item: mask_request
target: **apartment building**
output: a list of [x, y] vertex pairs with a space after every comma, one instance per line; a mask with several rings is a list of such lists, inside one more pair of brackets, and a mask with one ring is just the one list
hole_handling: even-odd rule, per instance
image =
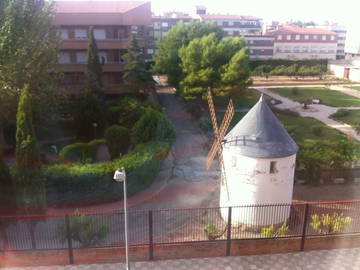
[[151, 43], [152, 37], [150, 33], [151, 29], [151, 7], [150, 2], [136, 1], [129, 2], [111, 1], [60, 1], [55, 3], [55, 14], [53, 23], [58, 28], [60, 37], [62, 41], [58, 64], [56, 68], [64, 73], [63, 85], [73, 94], [84, 86], [84, 74], [87, 61], [88, 35], [90, 26], [92, 25], [99, 52], [99, 57], [103, 65], [103, 82], [106, 94], [118, 94], [125, 91], [122, 81], [122, 73], [124, 66], [124, 62], [122, 56], [126, 53], [129, 46], [129, 42], [132, 34], [136, 36], [143, 51], [146, 56], [150, 57], [151, 53]]
[[337, 41], [338, 43], [337, 33], [328, 30], [316, 28], [285, 27], [279, 28], [279, 29], [267, 31], [267, 35], [274, 36], [274, 53], [273, 58], [284, 59], [328, 59], [332, 60], [336, 59], [337, 53]]
[[337, 33], [337, 46], [336, 59], [345, 59], [345, 45], [347, 32], [346, 27], [335, 23], [328, 23], [324, 24], [316, 26], [316, 28], [326, 29], [327, 30]]
[[248, 49], [250, 59], [256, 59], [273, 58], [274, 50], [274, 36], [268, 35], [245, 35], [246, 45]]
[[166, 12], [162, 15], [152, 15], [153, 34], [155, 42], [156, 42], [162, 38], [167, 35], [168, 31], [179, 22], [181, 21], [182, 22], [187, 23], [194, 19], [188, 14], [187, 13], [171, 11], [172, 12]]
[[258, 35], [262, 34], [262, 24], [261, 19], [253, 16], [234, 15], [226, 14], [208, 14], [206, 11], [206, 7], [202, 6], [197, 6], [196, 11], [198, 18], [203, 22], [214, 22], [221, 27], [224, 31], [226, 36], [232, 37], [237, 36], [242, 36], [251, 34]]

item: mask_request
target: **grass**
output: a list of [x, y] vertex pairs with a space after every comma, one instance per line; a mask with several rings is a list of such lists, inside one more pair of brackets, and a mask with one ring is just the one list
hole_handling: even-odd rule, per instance
[[333, 119], [350, 125], [354, 127], [356, 127], [360, 121], [360, 110], [343, 110], [345, 113], [346, 114], [338, 115], [336, 113], [330, 116]]
[[[295, 101], [301, 102], [305, 100], [314, 99], [320, 99], [322, 104], [328, 105], [334, 107], [341, 107], [360, 106], [360, 99], [352, 96], [347, 95], [337, 91], [322, 87], [314, 87], [310, 88], [301, 87], [297, 88], [272, 88], [271, 90], [281, 95], [289, 98]], [[293, 90], [296, 89], [296, 92]]]
[[348, 86], [346, 87], [351, 89], [360, 91], [360, 86]]

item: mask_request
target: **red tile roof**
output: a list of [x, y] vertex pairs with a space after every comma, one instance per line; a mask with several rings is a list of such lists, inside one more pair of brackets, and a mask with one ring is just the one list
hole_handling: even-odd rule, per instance
[[329, 35], [337, 35], [336, 33], [328, 30], [317, 28], [309, 28], [291, 27], [283, 27], [275, 30], [271, 30], [267, 31], [267, 34], [273, 34], [271, 35], [278, 34], [310, 34]]
[[199, 16], [203, 19], [219, 19], [232, 20], [230, 19], [236, 20], [240, 19], [249, 20], [259, 20], [259, 18], [254, 16], [247, 16], [239, 15], [221, 14], [200, 14]]
[[125, 13], [131, 10], [147, 3], [147, 1], [55, 1], [55, 9], [56, 13]]

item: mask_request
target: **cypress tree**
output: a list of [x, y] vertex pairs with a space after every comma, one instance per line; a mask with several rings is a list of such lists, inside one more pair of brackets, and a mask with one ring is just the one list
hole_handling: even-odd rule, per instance
[[98, 50], [95, 38], [93, 32], [93, 27], [90, 27], [89, 32], [89, 42], [87, 54], [87, 63], [85, 75], [86, 77], [86, 90], [94, 93], [98, 95], [103, 95], [103, 87], [101, 79], [102, 73], [102, 67], [99, 58], [98, 54]]
[[16, 188], [18, 204], [21, 209], [26, 212], [42, 212], [45, 205], [46, 205], [45, 186], [45, 179], [42, 173], [41, 166], [40, 155], [33, 125], [31, 99], [31, 95], [27, 84], [21, 92], [20, 98], [18, 106], [17, 117], [16, 142], [16, 161], [17, 165]]
[[124, 71], [123, 77], [125, 85], [129, 91], [137, 93], [142, 90], [145, 91], [150, 88], [153, 88], [155, 85], [151, 72], [147, 69], [145, 64], [142, 58], [142, 53], [137, 41], [135, 35], [132, 35], [130, 42], [130, 46], [127, 53], [123, 57], [126, 62], [126, 65]]

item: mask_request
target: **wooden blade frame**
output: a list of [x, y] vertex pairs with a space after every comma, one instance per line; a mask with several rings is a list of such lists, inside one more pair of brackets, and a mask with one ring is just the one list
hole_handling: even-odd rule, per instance
[[206, 162], [206, 168], [209, 169], [214, 158], [216, 154], [217, 152], [218, 154], [220, 163], [222, 161], [222, 157], [221, 144], [227, 130], [230, 124], [234, 114], [234, 108], [232, 100], [230, 100], [229, 104], [228, 104], [226, 112], [219, 130], [214, 142], [209, 152]]
[[208, 90], [207, 97], [209, 108], [209, 110], [212, 122], [215, 135], [216, 138], [218, 134], [218, 126], [216, 116], [214, 104], [210, 88]]

